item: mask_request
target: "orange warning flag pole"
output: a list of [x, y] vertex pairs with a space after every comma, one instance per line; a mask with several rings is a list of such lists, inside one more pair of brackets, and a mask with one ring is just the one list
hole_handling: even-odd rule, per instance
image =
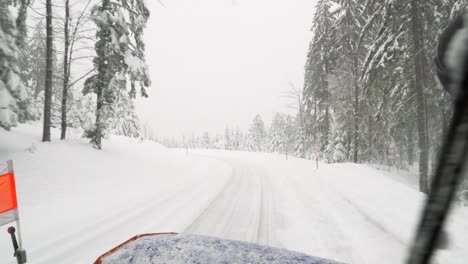
[[13, 169], [12, 162], [8, 160], [8, 162], [0, 164], [0, 226], [18, 220], [18, 207], [16, 193], [16, 189]]
[[20, 231], [19, 215], [17, 198], [15, 180], [13, 167], [13, 163], [11, 160], [0, 164], [0, 226], [16, 221], [17, 225], [18, 235], [19, 241], [19, 247], [22, 248], [21, 234]]

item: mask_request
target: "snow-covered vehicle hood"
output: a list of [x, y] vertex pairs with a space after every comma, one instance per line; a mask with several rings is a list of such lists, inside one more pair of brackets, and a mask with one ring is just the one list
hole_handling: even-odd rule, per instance
[[244, 242], [209, 237], [179, 234], [167, 233], [165, 234], [152, 234], [136, 236], [113, 249], [103, 255], [96, 260], [95, 264], [127, 264], [134, 263], [145, 264], [162, 263], [171, 264], [194, 263], [256, 263], [275, 264], [279, 263], [298, 264], [340, 264], [337, 262], [310, 256], [301, 253]]

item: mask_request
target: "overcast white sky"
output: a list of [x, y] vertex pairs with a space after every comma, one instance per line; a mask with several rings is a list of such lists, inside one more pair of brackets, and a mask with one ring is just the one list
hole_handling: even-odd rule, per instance
[[146, 57], [150, 70], [152, 81], [148, 99], [139, 99], [137, 105], [141, 121], [150, 123], [159, 137], [179, 137], [193, 133], [200, 134], [205, 131], [212, 133], [222, 132], [226, 126], [236, 126], [246, 130], [256, 114], [260, 114], [268, 124], [275, 112], [287, 112], [287, 99], [282, 97], [290, 88], [290, 82], [302, 88], [304, 67], [308, 45], [312, 37], [310, 30], [316, 0], [162, 0], [165, 7], [158, 4], [156, 0], [147, 0], [151, 10], [151, 16], [145, 34], [147, 52]]

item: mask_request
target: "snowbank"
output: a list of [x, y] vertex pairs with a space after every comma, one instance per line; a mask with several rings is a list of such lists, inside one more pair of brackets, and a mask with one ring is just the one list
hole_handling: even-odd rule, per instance
[[[62, 142], [55, 137], [52, 143], [40, 143], [40, 125], [24, 125], [7, 132], [0, 129], [0, 160], [14, 159], [22, 223], [24, 244], [29, 254], [29, 263], [90, 263], [104, 252], [137, 234], [159, 232], [175, 232], [192, 231], [198, 234], [260, 243], [347, 263], [371, 264], [376, 263], [385, 264], [404, 263], [408, 247], [414, 233], [425, 197], [417, 191], [410, 182], [388, 172], [383, 172], [366, 165], [346, 164], [320, 164], [317, 171], [313, 161], [293, 158], [285, 159], [283, 155], [209, 150], [189, 150], [188, 157], [185, 150], [167, 149], [156, 143], [121, 137], [112, 137], [104, 142], [104, 151], [95, 150], [77, 134], [72, 134], [69, 140]], [[467, 208], [455, 208], [447, 228], [451, 242], [450, 249], [438, 251], [439, 263], [462, 264], [468, 259], [468, 214]], [[11, 244], [5, 227], [0, 228], [0, 259], [13, 263]]]
[[[12, 159], [14, 162], [24, 245], [28, 252], [29, 263], [77, 263], [91, 263], [103, 252], [138, 233], [144, 233], [160, 231], [182, 231], [206, 206], [226, 181], [231, 169], [222, 162], [196, 157], [189, 157], [169, 150], [156, 143], [114, 136], [104, 142], [104, 150], [100, 151], [93, 149], [89, 143], [78, 134], [72, 134], [69, 140], [62, 142], [58, 140], [59, 130], [53, 130], [54, 136], [52, 143], [40, 143], [41, 126], [37, 125], [21, 125], [9, 132], [0, 129], [0, 160]], [[2, 263], [13, 263], [11, 242], [4, 226], [0, 228], [0, 258]]]

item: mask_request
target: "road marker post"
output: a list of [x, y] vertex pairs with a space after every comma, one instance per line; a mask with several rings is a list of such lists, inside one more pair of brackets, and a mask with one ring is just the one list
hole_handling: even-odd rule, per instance
[[[11, 237], [14, 249], [14, 257], [16, 257], [18, 264], [23, 264], [27, 262], [26, 252], [22, 246], [21, 226], [20, 224], [18, 204], [17, 200], [15, 180], [13, 166], [13, 162], [10, 160], [5, 163], [0, 163], [0, 200], [2, 201], [0, 204], [0, 226], [8, 224], [16, 221], [16, 229], [13, 227], [8, 227], [8, 232]], [[16, 237], [15, 231], [17, 231], [18, 239]]]
[[319, 168], [319, 157], [317, 153], [315, 158], [316, 162], [316, 170], [320, 169]]

